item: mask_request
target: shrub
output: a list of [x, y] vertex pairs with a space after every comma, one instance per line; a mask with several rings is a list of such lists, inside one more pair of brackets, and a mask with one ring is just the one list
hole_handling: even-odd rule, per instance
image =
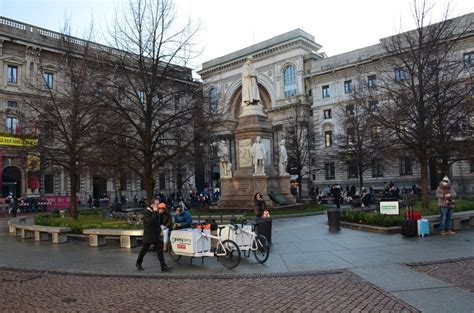
[[387, 227], [397, 226], [401, 225], [402, 219], [398, 216], [391, 216], [378, 213], [361, 212], [359, 211], [346, 210], [341, 212], [341, 220], [348, 222], [364, 224], [376, 226]]

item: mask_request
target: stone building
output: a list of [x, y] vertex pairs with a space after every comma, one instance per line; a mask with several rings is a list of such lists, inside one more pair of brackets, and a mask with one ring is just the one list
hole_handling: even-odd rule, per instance
[[[335, 145], [339, 136], [348, 138], [337, 112], [347, 104], [357, 79], [362, 78], [368, 85], [377, 83], [377, 76], [382, 74], [382, 60], [387, 57], [382, 45], [383, 41], [390, 38], [381, 39], [378, 44], [330, 57], [318, 51], [323, 47], [316, 43], [314, 37], [299, 28], [273, 38], [204, 63], [200, 72], [212, 109], [226, 111], [228, 120], [227, 126], [216, 132], [216, 140], [225, 139], [231, 149], [231, 159], [235, 157], [235, 143], [232, 133], [240, 108], [241, 68], [246, 58], [252, 55], [254, 65], [259, 74], [259, 89], [262, 96], [262, 103], [275, 132], [275, 143], [285, 136], [293, 125], [288, 125], [288, 117], [296, 104], [303, 104], [305, 115], [311, 117], [309, 122], [304, 125], [314, 134], [312, 138], [310, 159], [305, 165], [305, 176], [301, 187], [305, 194], [312, 186], [324, 190], [336, 182], [342, 185], [358, 185], [357, 173], [350, 169], [347, 163], [341, 162], [334, 157], [336, 152]], [[420, 184], [420, 167], [412, 156], [395, 159], [387, 156], [383, 160], [374, 162], [372, 168], [364, 172], [364, 186], [380, 190], [386, 182], [392, 181], [400, 187], [410, 189], [415, 184]], [[468, 161], [464, 160], [455, 162], [450, 166], [450, 174], [454, 179], [455, 186], [462, 192], [474, 192], [474, 160]], [[468, 69], [466, 79], [472, 78], [472, 71], [474, 56], [474, 39], [472, 27], [464, 36], [457, 52], [460, 61], [465, 60]], [[435, 160], [431, 160], [429, 167], [431, 188], [435, 187], [440, 180]], [[456, 19], [467, 19], [472, 25], [473, 13]], [[472, 96], [472, 85], [469, 89]], [[471, 128], [474, 120], [471, 118]]]
[[[0, 17], [0, 119], [3, 124], [0, 130], [0, 175], [3, 179], [0, 183], [2, 187], [2, 197], [12, 193], [17, 196], [68, 196], [70, 184], [67, 173], [61, 168], [41, 168], [41, 160], [36, 156], [28, 155], [26, 148], [37, 142], [34, 134], [27, 134], [23, 128], [23, 122], [25, 118], [33, 114], [25, 103], [25, 99], [42, 96], [27, 83], [33, 78], [33, 71], [38, 68], [40, 58], [47, 59], [48, 66], [42, 74], [47, 84], [53, 85], [65, 77], [59, 70], [58, 62], [62, 53], [59, 42], [63, 35], [59, 33], [3, 17]], [[133, 173], [127, 173], [118, 178], [117, 176], [100, 174], [89, 168], [85, 168], [79, 173], [78, 184], [78, 196], [83, 202], [87, 200], [89, 194], [97, 198], [105, 195], [112, 199], [117, 196], [116, 191], [118, 185], [120, 193], [131, 201], [134, 196], [141, 197], [144, 193], [143, 182], [140, 176]], [[163, 191], [166, 195], [177, 190], [180, 183], [185, 184], [185, 190], [195, 188], [194, 175], [194, 168], [188, 167], [178, 177], [172, 165], [162, 167], [156, 174], [155, 181], [155, 192]], [[182, 67], [179, 71], [183, 77], [178, 78], [182, 81], [193, 81], [191, 69]], [[70, 42], [78, 45], [82, 45], [86, 42], [80, 38], [69, 37]], [[104, 50], [111, 48], [94, 43], [89, 43], [93, 49]]]

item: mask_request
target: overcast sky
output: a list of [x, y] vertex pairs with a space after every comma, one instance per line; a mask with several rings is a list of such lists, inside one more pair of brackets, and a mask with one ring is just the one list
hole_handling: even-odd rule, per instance
[[[202, 25], [200, 41], [203, 54], [194, 60], [192, 66], [198, 68], [204, 62], [224, 55], [297, 28], [301, 28], [314, 36], [317, 43], [323, 46], [321, 50], [331, 56], [377, 43], [379, 39], [414, 27], [411, 11], [413, 0], [233, 0], [175, 0], [179, 17], [184, 18], [191, 17], [195, 22], [200, 21]], [[59, 31], [66, 17], [70, 18], [75, 32], [80, 35], [93, 16], [95, 28], [105, 30], [105, 23], [113, 20], [116, 5], [126, 0], [0, 0], [0, 15], [45, 28]], [[448, 3], [450, 3], [452, 17], [474, 12], [474, 0], [431, 0], [435, 5], [435, 21], [439, 20]]]

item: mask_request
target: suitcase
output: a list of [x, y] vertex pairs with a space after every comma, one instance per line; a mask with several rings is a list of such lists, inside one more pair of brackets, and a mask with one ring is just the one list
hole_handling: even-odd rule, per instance
[[406, 219], [402, 221], [401, 226], [401, 234], [406, 237], [413, 237], [417, 236], [417, 223], [413, 218], [413, 206], [409, 205], [407, 208], [407, 212], [412, 212], [408, 214]]
[[430, 236], [429, 223], [427, 219], [419, 219], [417, 222], [417, 228], [418, 236], [424, 237], [425, 236]]

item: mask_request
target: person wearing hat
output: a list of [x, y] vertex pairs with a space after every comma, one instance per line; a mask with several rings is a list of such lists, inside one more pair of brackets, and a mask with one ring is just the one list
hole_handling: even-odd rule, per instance
[[[159, 204], [159, 200], [155, 199], [152, 203], [151, 206], [146, 208], [143, 218], [144, 228], [143, 242], [143, 246], [139, 254], [136, 262], [136, 266], [137, 270], [142, 271], [144, 270], [142, 266], [143, 259], [145, 255], [148, 251], [151, 245], [154, 245], [155, 250], [161, 267], [161, 271], [167, 271], [171, 269], [171, 268], [167, 266], [164, 260], [163, 251], [163, 239], [162, 230], [160, 225], [163, 225], [164, 218], [160, 212]], [[166, 207], [165, 205], [164, 211], [166, 211]]]
[[436, 193], [438, 200], [438, 206], [440, 210], [440, 230], [442, 235], [451, 234], [456, 234], [452, 229], [452, 211], [454, 207], [454, 199], [456, 196], [455, 192], [448, 177], [446, 175], [439, 184], [437, 188]]

